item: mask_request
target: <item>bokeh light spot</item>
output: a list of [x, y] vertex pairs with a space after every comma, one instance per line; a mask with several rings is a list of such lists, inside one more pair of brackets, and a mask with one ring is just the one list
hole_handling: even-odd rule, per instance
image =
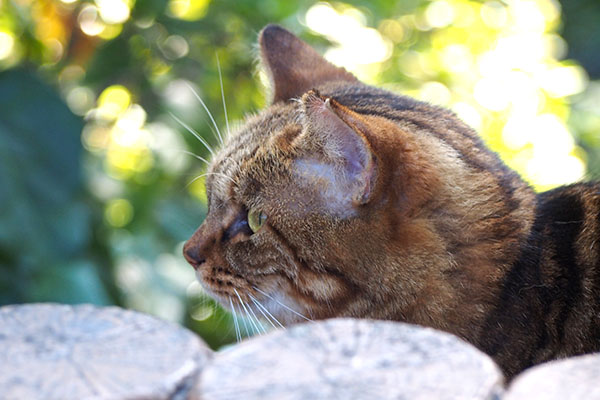
[[405, 37], [405, 30], [402, 24], [396, 20], [388, 19], [381, 22], [379, 26], [379, 30], [387, 37], [393, 41], [397, 43], [402, 41]]
[[175, 17], [185, 20], [192, 21], [200, 19], [204, 17], [207, 13], [210, 0], [170, 0], [168, 5], [168, 9], [171, 14]]
[[100, 95], [98, 99], [98, 113], [100, 117], [109, 120], [114, 120], [129, 107], [131, 100], [131, 94], [126, 87], [119, 85], [113, 85], [106, 88]]
[[452, 110], [457, 114], [459, 118], [465, 122], [474, 129], [479, 130], [482, 124], [482, 118], [480, 114], [475, 107], [467, 103], [463, 102], [459, 102], [452, 105]]
[[460, 44], [450, 44], [442, 49], [440, 54], [441, 60], [445, 67], [449, 70], [456, 73], [465, 72], [471, 69], [473, 65], [473, 58], [471, 52], [467, 46]]
[[102, 31], [97, 36], [105, 40], [110, 40], [116, 37], [121, 33], [123, 29], [123, 25], [119, 24], [113, 24], [109, 25], [106, 25]]
[[0, 60], [8, 58], [11, 54], [13, 50], [15, 42], [14, 37], [10, 32], [4, 31], [0, 31]]
[[203, 321], [209, 319], [214, 314], [215, 308], [212, 306], [208, 304], [204, 305], [201, 305], [194, 308], [191, 312], [191, 317], [196, 320], [199, 321]]
[[85, 148], [89, 151], [94, 152], [98, 152], [104, 150], [108, 147], [110, 140], [110, 131], [107, 127], [99, 125], [93, 124], [88, 124], [83, 128], [82, 135], [82, 142]]
[[425, 11], [425, 17], [427, 22], [429, 26], [436, 28], [440, 28], [449, 25], [453, 22], [455, 15], [453, 6], [448, 2], [444, 0], [438, 0], [433, 2], [428, 5]]
[[123, 23], [129, 19], [130, 13], [130, 8], [128, 3], [124, 0], [95, 0], [100, 15], [103, 21], [109, 24], [118, 24]]
[[73, 87], [68, 93], [66, 97], [66, 102], [69, 107], [75, 114], [80, 115], [84, 115], [93, 107], [94, 99], [94, 95], [93, 91], [89, 88], [85, 87]]
[[119, 228], [125, 226], [130, 223], [133, 218], [134, 212], [133, 207], [129, 201], [125, 199], [114, 199], [109, 201], [106, 207], [105, 213], [105, 217], [108, 223], [113, 227]]
[[443, 84], [439, 82], [431, 81], [432, 82], [427, 82], [421, 86], [419, 95], [419, 99], [434, 104], [442, 105], [446, 105], [450, 102], [451, 98], [451, 94], [447, 87]]
[[138, 104], [131, 104], [125, 111], [121, 113], [116, 123], [116, 127], [123, 131], [133, 131], [140, 130], [144, 125], [146, 121], [147, 115], [144, 109]]
[[[365, 15], [359, 10], [346, 5], [343, 11], [338, 11], [327, 3], [317, 3], [308, 10], [305, 18], [307, 26], [313, 31], [324, 35], [336, 45], [325, 52], [325, 58], [337, 65], [342, 66], [354, 73], [361, 79], [367, 81], [372, 81], [380, 69], [364, 67], [369, 64], [380, 63], [386, 60], [392, 55], [393, 45], [387, 37], [383, 37], [379, 31], [365, 26]], [[360, 57], [355, 56], [360, 53]]]
[[474, 97], [480, 105], [492, 111], [501, 111], [508, 107], [511, 98], [514, 94], [509, 91], [509, 89], [503, 81], [498, 77], [494, 78], [484, 78], [478, 81], [474, 89]]
[[507, 24], [508, 20], [508, 13], [506, 8], [503, 4], [498, 1], [488, 1], [483, 4], [480, 10], [480, 14], [483, 21], [486, 25], [492, 28], [498, 29], [502, 28]]
[[101, 19], [96, 6], [90, 4], [83, 7], [80, 12], [78, 16], [78, 21], [80, 28], [86, 35], [91, 36], [96, 36], [102, 33], [106, 26]]
[[540, 85], [551, 97], [558, 98], [573, 95], [581, 92], [585, 89], [588, 79], [585, 70], [578, 66], [560, 66], [543, 71], [538, 75]]
[[178, 59], [183, 57], [187, 55], [189, 51], [189, 46], [185, 38], [181, 36], [177, 35], [170, 35], [162, 44], [161, 48], [166, 57], [172, 60]]

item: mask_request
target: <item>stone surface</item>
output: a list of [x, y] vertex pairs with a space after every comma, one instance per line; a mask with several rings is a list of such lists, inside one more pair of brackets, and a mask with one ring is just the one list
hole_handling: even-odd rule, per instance
[[394, 322], [338, 319], [304, 324], [249, 340], [216, 354], [215, 358], [202, 374], [200, 388], [203, 400], [237, 399], [285, 400], [304, 399], [434, 399], [438, 400], [451, 399], [497, 399], [502, 392], [503, 376], [490, 358], [470, 345], [449, 334], [430, 329]]
[[192, 333], [173, 324], [142, 314], [113, 307], [101, 308], [87, 305], [75, 306], [48, 304], [9, 306], [0, 308], [0, 398], [5, 399], [33, 400], [39, 399], [193, 399], [198, 394], [193, 389], [202, 368], [211, 356], [210, 350]]
[[526, 370], [515, 378], [509, 387], [508, 391], [503, 399], [510, 400], [600, 400], [600, 353], [596, 353], [557, 361], [548, 362]]

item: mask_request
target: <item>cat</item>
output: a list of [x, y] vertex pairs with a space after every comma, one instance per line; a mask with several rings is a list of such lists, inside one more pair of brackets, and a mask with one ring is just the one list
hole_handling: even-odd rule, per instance
[[600, 184], [579, 183], [538, 194], [485, 145], [474, 131], [448, 110], [363, 84], [347, 71], [328, 62], [311, 47], [280, 26], [268, 25], [259, 34], [260, 56], [271, 82], [271, 105], [246, 121], [211, 161], [206, 184], [209, 211], [204, 222], [184, 246], [184, 256], [193, 267], [206, 291], [228, 308], [243, 306], [264, 315], [257, 303], [285, 325], [301, 321], [304, 315], [314, 319], [345, 317], [396, 320], [435, 328], [455, 334], [492, 356], [509, 378], [526, 368], [548, 360], [600, 350]]

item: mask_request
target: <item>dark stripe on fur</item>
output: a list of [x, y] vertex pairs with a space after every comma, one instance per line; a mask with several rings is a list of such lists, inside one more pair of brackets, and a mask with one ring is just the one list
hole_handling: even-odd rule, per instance
[[581, 298], [582, 292], [582, 275], [577, 260], [576, 241], [582, 227], [584, 215], [583, 204], [577, 195], [559, 193], [559, 197], [554, 197], [555, 191], [541, 194], [542, 198], [547, 194], [552, 198], [545, 204], [543, 218], [549, 220], [554, 219], [553, 223], [549, 224], [549, 233], [554, 251], [553, 260], [556, 264], [556, 271], [557, 277], [554, 288], [557, 298], [563, 299], [558, 317], [554, 322], [560, 343], [564, 342], [564, 332], [566, 320]]
[[[505, 371], [510, 368], [514, 374], [520, 369], [533, 365], [533, 349], [532, 342], [536, 343], [535, 347], [544, 346], [548, 340], [543, 324], [543, 317], [549, 313], [551, 301], [550, 293], [543, 285], [541, 267], [542, 251], [542, 237], [541, 232], [546, 222], [537, 217], [532, 229], [532, 233], [524, 246], [521, 255], [507, 274], [495, 310], [489, 315], [483, 330], [480, 346], [487, 353], [494, 357], [498, 357], [499, 362], [502, 363], [502, 355], [517, 352], [523, 360], [522, 365], [516, 366], [501, 365]], [[527, 344], [514, 343], [512, 338], [527, 334]], [[528, 310], [523, 309], [526, 303]]]
[[[596, 343], [600, 343], [600, 231], [593, 232], [593, 236], [598, 239], [594, 242], [595, 248], [595, 259], [596, 261], [593, 267], [591, 282], [592, 302], [592, 311], [596, 318], [596, 323], [592, 325], [592, 329], [591, 334], [592, 338]], [[598, 196], [594, 204], [595, 208], [595, 217], [597, 230], [600, 230], [600, 196]], [[600, 194], [597, 190], [596, 195]]]
[[[590, 304], [586, 304], [583, 292], [584, 267], [578, 263], [577, 241], [581, 233], [586, 216], [582, 196], [586, 195], [586, 185], [575, 185], [556, 189], [539, 195], [535, 221], [530, 236], [519, 257], [507, 274], [495, 309], [488, 317], [479, 341], [481, 349], [495, 357], [509, 377], [525, 368], [560, 355], [563, 350], [579, 348], [577, 343], [565, 343], [573, 338], [573, 329], [569, 330], [569, 319], [581, 314], [589, 314]], [[591, 325], [582, 327], [593, 331], [577, 332], [576, 336], [587, 337], [591, 334], [598, 338], [600, 332], [591, 319]], [[591, 350], [600, 348], [600, 343], [591, 341], [585, 346]], [[598, 264], [593, 274], [596, 288], [600, 278]]]

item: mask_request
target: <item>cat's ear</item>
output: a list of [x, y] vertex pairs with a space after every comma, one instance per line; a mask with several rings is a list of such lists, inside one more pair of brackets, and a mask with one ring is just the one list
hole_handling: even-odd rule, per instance
[[330, 98], [321, 97], [316, 91], [310, 91], [301, 98], [304, 106], [304, 132], [299, 139], [304, 155], [296, 161], [297, 172], [312, 181], [322, 183], [322, 192], [333, 207], [339, 207], [348, 209], [368, 203], [373, 194], [377, 171], [376, 166], [376, 159], [371, 146], [364, 133], [368, 128], [355, 113]]
[[358, 80], [343, 68], [337, 67], [327, 61], [307, 44], [288, 31], [276, 25], [266, 25], [259, 35], [259, 41], [261, 58], [263, 65], [266, 69], [271, 82], [272, 97], [271, 102], [273, 103], [299, 97], [309, 90], [317, 87], [321, 84], [331, 81], [349, 81], [354, 82]]

